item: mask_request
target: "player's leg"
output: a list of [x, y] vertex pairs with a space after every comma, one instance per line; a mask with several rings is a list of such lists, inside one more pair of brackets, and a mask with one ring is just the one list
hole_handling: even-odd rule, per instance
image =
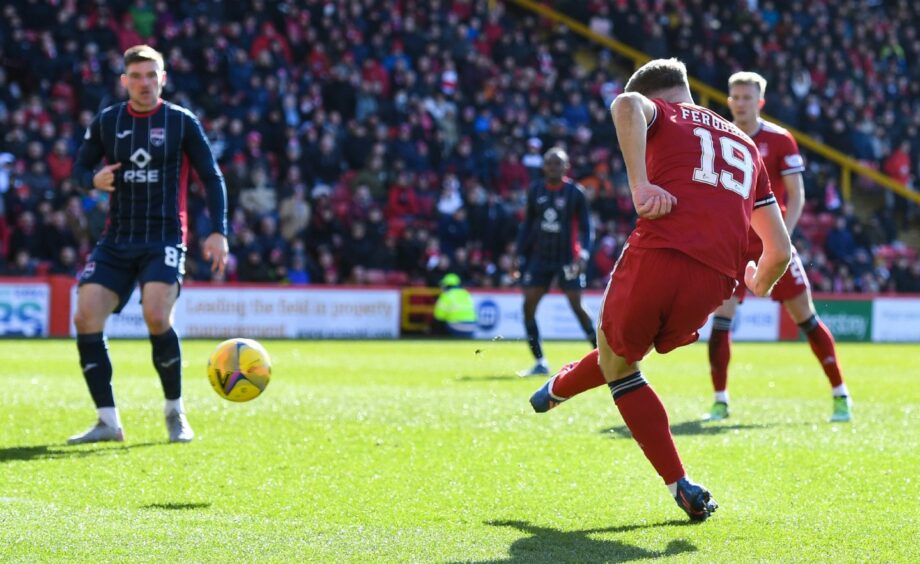
[[99, 244], [94, 249], [80, 277], [74, 322], [77, 335], [77, 343], [82, 371], [97, 409], [98, 419], [94, 427], [82, 434], [68, 438], [68, 444], [90, 443], [104, 441], [123, 441], [124, 435], [112, 389], [112, 367], [104, 334], [105, 321], [111, 314], [120, 312], [132, 293], [136, 280], [134, 257], [106, 244]]
[[685, 476], [684, 469], [670, 432], [668, 416], [659, 398], [642, 375], [637, 362], [632, 362], [613, 352], [604, 329], [599, 327], [598, 359], [601, 371], [611, 391], [614, 401], [633, 437], [637, 442], [655, 469], [669, 487]]
[[139, 277], [142, 285], [142, 299], [144, 319], [150, 336], [153, 364], [160, 378], [165, 398], [164, 410], [170, 442], [187, 442], [193, 439], [194, 434], [186, 418], [181, 394], [182, 358], [179, 338], [173, 327], [174, 310], [184, 269], [185, 247], [167, 246], [155, 249], [148, 254]]
[[793, 320], [803, 331], [815, 356], [821, 365], [832, 389], [833, 411], [831, 421], [842, 422], [851, 420], [851, 402], [847, 388], [843, 378], [837, 357], [834, 336], [816, 314], [807, 277], [798, 254], [794, 252], [788, 269], [778, 282], [772, 293], [774, 299], [782, 302]]
[[172, 326], [173, 311], [178, 294], [178, 284], [167, 284], [163, 282], [147, 282], [142, 289], [143, 316], [149, 332], [152, 349], [152, 359], [160, 378], [166, 400], [175, 402], [181, 398], [181, 349], [178, 336]]
[[711, 377], [714, 393], [714, 401], [709, 414], [704, 419], [712, 421], [726, 419], [729, 415], [728, 407], [729, 399], [727, 387], [728, 373], [728, 367], [731, 355], [731, 326], [739, 301], [738, 296], [734, 295], [722, 303], [722, 305], [713, 313], [713, 322], [708, 347]]
[[77, 344], [82, 372], [97, 410], [98, 422], [86, 432], [69, 438], [68, 444], [78, 444], [105, 441], [122, 441], [124, 436], [112, 389], [112, 367], [108, 352], [107, 343], [103, 333], [106, 320], [119, 304], [119, 296], [111, 290], [97, 283], [86, 283], [79, 286], [74, 322], [77, 333]]
[[653, 467], [666, 484], [671, 495], [692, 520], [701, 521], [706, 519], [719, 507], [708, 490], [688, 479], [670, 431], [668, 414], [659, 397], [642, 375], [637, 362], [631, 362], [611, 350], [602, 327], [599, 331], [598, 353], [601, 369], [610, 389], [615, 404], [632, 435]]
[[565, 365], [539, 388], [530, 398], [530, 402], [534, 410], [539, 413], [547, 412], [567, 400], [581, 393], [604, 385], [606, 381], [600, 368], [598, 358], [598, 350], [594, 349], [581, 359]]
[[[599, 362], [618, 409], [644, 454], [665, 482], [678, 505], [694, 520], [705, 520], [717, 507], [708, 490], [688, 480], [670, 432], [668, 415], [658, 396], [644, 378], [637, 364], [653, 345], [662, 354], [696, 341], [698, 337], [697, 328], [703, 325], [708, 315], [732, 293], [734, 281], [677, 251], [660, 249], [628, 249], [614, 273], [601, 309], [598, 336]], [[670, 276], [660, 276], [666, 270]]]
[[831, 421], [838, 422], [851, 421], [851, 400], [837, 359], [834, 336], [816, 314], [814, 308], [809, 289], [807, 289], [797, 296], [782, 302], [793, 320], [799, 325], [808, 340], [813, 353], [821, 365], [832, 389], [832, 412]]
[[[598, 364], [596, 332], [593, 325], [589, 325], [591, 331], [585, 330], [594, 345], [595, 349], [580, 360], [565, 365], [531, 396], [530, 402], [534, 410], [539, 413], [546, 412], [573, 396], [606, 384]], [[586, 287], [586, 279], [583, 275], [576, 278], [568, 278], [563, 271], [561, 283], [565, 294], [584, 329], [591, 322], [590, 317], [584, 309], [581, 298], [581, 291]]]
[[585, 334], [592, 348], [597, 348], [597, 338], [594, 323], [585, 308], [582, 299], [582, 287], [573, 288], [565, 287], [564, 292], [570, 306]]
[[525, 285], [524, 292], [523, 312], [525, 329], [529, 346], [535, 360], [535, 365], [530, 369], [519, 373], [520, 376], [528, 376], [545, 374], [549, 373], [548, 363], [544, 357], [540, 335], [535, 316], [538, 305], [548, 290], [548, 281], [535, 279], [532, 272], [528, 272], [524, 283], [533, 285]]
[[147, 282], [142, 289], [142, 302], [144, 306], [144, 321], [150, 334], [150, 342], [153, 353], [153, 365], [160, 376], [160, 382], [163, 387], [163, 395], [166, 399], [164, 410], [170, 442], [189, 442], [195, 435], [185, 416], [185, 407], [182, 402], [182, 349], [179, 343], [179, 338], [172, 326], [173, 312], [179, 293], [179, 285], [162, 282]]

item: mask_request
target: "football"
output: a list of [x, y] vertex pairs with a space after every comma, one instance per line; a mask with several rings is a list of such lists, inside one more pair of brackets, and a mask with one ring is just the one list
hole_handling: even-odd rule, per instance
[[235, 338], [220, 343], [210, 357], [207, 369], [209, 381], [218, 395], [227, 400], [238, 402], [246, 402], [258, 397], [268, 385], [271, 375], [271, 361], [268, 353], [262, 345], [252, 339]]

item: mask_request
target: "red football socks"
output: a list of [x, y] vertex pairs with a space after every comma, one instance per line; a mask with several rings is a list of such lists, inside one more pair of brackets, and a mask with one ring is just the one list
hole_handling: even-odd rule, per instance
[[553, 382], [551, 391], [554, 396], [567, 399], [586, 391], [604, 385], [606, 381], [600, 368], [598, 358], [598, 351], [594, 349], [579, 361], [565, 365], [557, 374]]
[[677, 481], [686, 474], [670, 433], [668, 415], [658, 396], [642, 377], [640, 371], [632, 375], [609, 384], [616, 404], [628, 428], [650, 462], [667, 485]]
[[730, 331], [713, 329], [708, 344], [711, 377], [714, 391], [719, 392], [725, 391], [727, 387], [728, 371], [728, 367], [731, 354], [731, 348]]
[[805, 333], [814, 354], [820, 363], [832, 387], [836, 387], [844, 383], [836, 355], [834, 338], [825, 324], [814, 315], [810, 320], [800, 324]]
[[708, 344], [710, 367], [714, 392], [725, 392], [727, 388], [728, 370], [731, 354], [731, 332], [732, 318], [715, 315], [713, 319], [711, 335]]

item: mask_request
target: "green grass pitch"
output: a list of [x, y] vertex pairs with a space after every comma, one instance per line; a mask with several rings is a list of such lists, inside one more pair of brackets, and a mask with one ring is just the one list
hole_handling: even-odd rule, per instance
[[[790, 561], [851, 562], [920, 562], [920, 417], [920, 346], [839, 344], [839, 354], [855, 404], [853, 424], [827, 424], [831, 406], [828, 384], [806, 344], [734, 345], [731, 381], [733, 418], [710, 426], [697, 423], [711, 401], [705, 344], [686, 347], [666, 356], [651, 355], [643, 371], [668, 407], [677, 443], [691, 477], [707, 485], [722, 507], [708, 522], [690, 525], [626, 431], [606, 389], [594, 390], [545, 415], [532, 414], [526, 399], [543, 381], [512, 376], [531, 361], [524, 343], [366, 342], [264, 342], [275, 362], [272, 383], [261, 397], [245, 405], [223, 401], [211, 390], [203, 369], [215, 342], [184, 342], [185, 399], [197, 439], [191, 444], [168, 445], [162, 414], [162, 396], [146, 341], [112, 341], [115, 389], [128, 439], [123, 445], [64, 447], [65, 437], [85, 429], [95, 418], [71, 341], [0, 341], [5, 368], [0, 431], [0, 561], [211, 561], [618, 562], [648, 559], [709, 562]], [[547, 356], [555, 367], [587, 352], [583, 343], [548, 343]]]

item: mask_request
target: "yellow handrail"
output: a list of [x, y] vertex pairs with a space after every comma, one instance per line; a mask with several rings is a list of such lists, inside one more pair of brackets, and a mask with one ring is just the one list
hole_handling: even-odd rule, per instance
[[[845, 154], [818, 141], [806, 134], [784, 124], [763, 113], [765, 118], [787, 129], [795, 137], [799, 144], [838, 164], [841, 169], [841, 186], [843, 198], [849, 202], [851, 195], [851, 174], [854, 172], [916, 203], [920, 203], [920, 193], [914, 191], [890, 177], [860, 163]], [[505, 0], [566, 26], [576, 33], [592, 41], [603, 45], [632, 60], [635, 66], [638, 67], [652, 59], [648, 55], [610, 37], [598, 34], [580, 22], [532, 0]], [[712, 101], [727, 108], [727, 94], [690, 76], [689, 80], [692, 91], [699, 96], [701, 105], [709, 106]]]

